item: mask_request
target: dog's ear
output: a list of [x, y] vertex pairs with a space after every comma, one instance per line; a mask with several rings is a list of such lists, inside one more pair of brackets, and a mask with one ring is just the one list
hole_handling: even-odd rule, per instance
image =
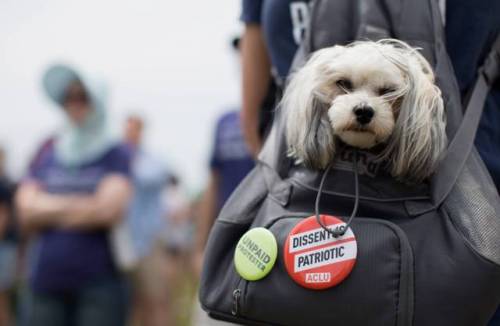
[[390, 161], [392, 175], [400, 179], [419, 182], [430, 176], [434, 171], [445, 149], [447, 142], [445, 130], [445, 115], [443, 102], [440, 89], [435, 85], [433, 71], [426, 59], [414, 49], [409, 49], [407, 54], [409, 59], [405, 70], [408, 86], [406, 93], [401, 100], [395, 128], [388, 144], [386, 156]]
[[330, 104], [328, 99], [327, 88], [329, 77], [332, 73], [331, 68], [331, 62], [344, 51], [344, 47], [335, 46], [330, 48], [326, 48], [315, 52], [305, 65], [293, 75], [285, 91], [281, 106], [286, 116], [286, 134], [289, 150], [289, 154], [310, 168], [323, 169], [330, 163], [333, 158], [335, 150], [335, 141], [332, 129], [327, 116], [327, 110]]

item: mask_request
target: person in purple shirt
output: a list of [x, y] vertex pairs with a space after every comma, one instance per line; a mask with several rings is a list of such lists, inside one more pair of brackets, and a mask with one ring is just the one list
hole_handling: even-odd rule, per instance
[[105, 88], [93, 83], [68, 66], [57, 65], [52, 67], [43, 75], [43, 87], [50, 99], [61, 108], [66, 119], [64, 127], [52, 140], [45, 143], [30, 166], [29, 174], [21, 184], [15, 197], [21, 226], [24, 231], [35, 236], [29, 276], [30, 300], [27, 315], [22, 317], [29, 326], [46, 325], [116, 326], [125, 324], [125, 292], [110, 249], [109, 232], [123, 217], [131, 192], [129, 181], [129, 153], [124, 147], [110, 138], [106, 124], [105, 111]]

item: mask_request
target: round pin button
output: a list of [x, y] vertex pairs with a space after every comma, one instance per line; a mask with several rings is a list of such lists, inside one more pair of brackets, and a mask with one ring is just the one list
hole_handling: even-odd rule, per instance
[[[357, 243], [354, 234], [349, 227], [342, 236], [336, 238], [330, 233], [323, 229], [316, 221], [316, 216], [311, 216], [298, 223], [290, 232], [286, 240], [284, 247], [284, 260], [286, 269], [290, 277], [300, 285], [306, 288], [318, 290], [329, 288], [341, 283], [350, 273], [355, 265], [357, 254]], [[345, 228], [345, 223], [337, 217], [326, 215], [320, 215], [321, 220], [329, 230], [342, 230], [339, 228]]]
[[237, 244], [234, 256], [234, 263], [237, 273], [244, 279], [250, 281], [256, 281], [265, 277], [272, 269], [276, 261], [278, 249], [276, 240], [273, 234], [268, 230], [262, 227], [258, 227], [250, 230], [243, 235]]

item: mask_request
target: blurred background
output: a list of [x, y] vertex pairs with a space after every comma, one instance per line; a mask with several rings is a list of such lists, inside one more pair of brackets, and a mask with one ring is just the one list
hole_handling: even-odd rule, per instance
[[146, 147], [159, 154], [186, 182], [190, 190], [195, 191], [203, 185], [215, 121], [219, 114], [239, 101], [240, 86], [237, 61], [230, 45], [230, 39], [241, 31], [239, 19], [240, 1], [219, 0], [216, 5], [207, 1], [141, 1], [95, 0], [76, 1], [58, 0], [34, 1], [1, 0], [0, 5], [0, 96], [3, 116], [0, 120], [0, 143], [8, 153], [7, 167], [10, 174], [17, 178], [24, 173], [28, 158], [32, 155], [42, 139], [54, 131], [60, 123], [60, 116], [44, 93], [40, 83], [43, 71], [52, 63], [66, 63], [106, 80], [110, 91], [109, 108], [113, 130], [118, 135], [125, 116], [130, 113], [140, 113], [146, 120], [148, 127], [145, 136]]
[[[46, 0], [42, 1], [2, 0], [0, 4], [0, 95], [1, 103], [0, 134], [0, 326], [21, 325], [144, 325], [211, 325], [197, 305], [196, 296], [203, 249], [210, 226], [205, 224], [200, 240], [196, 234], [201, 214], [213, 219], [220, 207], [208, 189], [216, 161], [215, 156], [221, 117], [231, 109], [233, 122], [240, 100], [240, 61], [236, 41], [242, 30], [240, 19], [241, 2], [232, 0], [206, 1]], [[58, 161], [58, 137], [78, 125], [76, 116], [60, 114], [70, 112], [70, 107], [81, 112], [95, 109], [94, 95], [80, 77], [84, 75], [104, 81], [107, 100], [104, 104], [112, 140], [117, 144], [105, 158], [67, 166]], [[53, 97], [42, 82], [51, 66], [77, 76], [61, 86], [62, 98]], [[122, 213], [107, 217], [119, 220], [102, 225], [100, 213], [115, 210]], [[254, 163], [243, 150], [251, 163], [233, 183], [237, 184]], [[239, 132], [237, 154], [245, 147]], [[127, 176], [121, 180], [107, 180], [108, 175]], [[50, 214], [41, 213], [39, 207], [49, 207]], [[65, 202], [65, 211], [54, 203]], [[76, 156], [84, 153], [75, 145]], [[221, 132], [227, 136], [232, 139], [234, 133]], [[234, 155], [235, 143], [230, 140], [232, 150]], [[200, 253], [195, 253], [197, 241]]]

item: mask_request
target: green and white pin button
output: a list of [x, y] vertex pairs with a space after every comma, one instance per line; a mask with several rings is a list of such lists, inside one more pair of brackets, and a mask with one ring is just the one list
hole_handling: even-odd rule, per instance
[[256, 281], [265, 277], [272, 269], [276, 261], [278, 249], [276, 240], [273, 234], [269, 230], [259, 227], [250, 230], [243, 235], [237, 244], [234, 257], [234, 262], [236, 270], [243, 279], [250, 281]]

